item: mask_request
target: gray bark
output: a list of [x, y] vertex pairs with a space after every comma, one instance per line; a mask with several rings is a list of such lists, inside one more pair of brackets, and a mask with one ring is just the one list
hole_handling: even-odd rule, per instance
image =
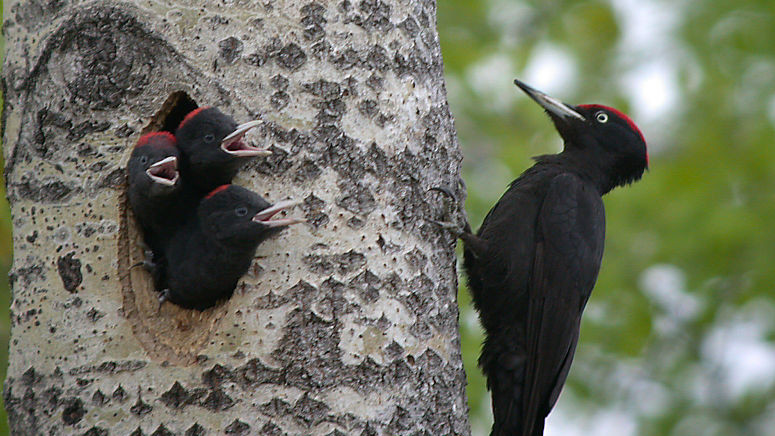
[[[457, 322], [455, 259], [452, 237], [425, 220], [443, 214], [442, 199], [426, 190], [432, 186], [456, 186], [461, 158], [446, 100], [433, 0], [315, 2], [288, 0], [210, 2], [33, 0], [5, 2], [4, 134], [7, 186], [14, 224], [12, 335], [4, 396], [13, 434], [302, 434], [469, 435]], [[125, 164], [140, 133], [157, 127], [169, 95], [182, 91], [198, 104], [217, 106], [241, 122], [258, 117], [267, 122], [260, 139], [272, 145], [273, 156], [249, 165], [234, 181], [273, 200], [303, 198], [304, 204], [289, 214], [309, 219], [259, 247], [256, 260], [230, 301], [201, 313], [166, 304], [158, 311], [146, 272], [128, 268], [140, 258], [137, 229], [125, 203]]]

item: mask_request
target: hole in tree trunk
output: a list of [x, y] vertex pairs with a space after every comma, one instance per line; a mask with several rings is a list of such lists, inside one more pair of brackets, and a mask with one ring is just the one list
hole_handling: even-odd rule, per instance
[[[181, 308], [171, 303], [165, 303], [160, 307], [158, 302], [159, 292], [155, 289], [151, 275], [141, 266], [130, 268], [144, 260], [144, 252], [140, 245], [143, 235], [128, 204], [125, 192], [120, 202], [122, 208], [118, 249], [118, 262], [121, 275], [124, 316], [131, 322], [134, 334], [152, 358], [174, 364], [186, 365], [195, 363], [199, 352], [207, 342], [212, 328], [225, 315], [225, 304], [220, 304], [203, 312]], [[167, 131], [173, 134], [185, 115], [199, 106], [185, 92], [177, 91], [170, 95], [159, 110], [142, 130], [140, 136], [157, 131]]]
[[157, 131], [166, 131], [174, 134], [177, 128], [180, 123], [188, 113], [198, 108], [198, 104], [183, 91], [178, 91], [171, 94], [162, 105], [161, 109], [152, 117], [149, 123], [141, 132], [141, 136], [145, 134]]

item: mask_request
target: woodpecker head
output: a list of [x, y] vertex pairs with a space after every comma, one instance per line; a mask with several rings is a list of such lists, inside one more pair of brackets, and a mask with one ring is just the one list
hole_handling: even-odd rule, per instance
[[198, 211], [202, 226], [202, 230], [213, 237], [218, 241], [230, 247], [241, 246], [248, 248], [253, 248], [268, 238], [290, 225], [302, 222], [305, 220], [292, 218], [272, 219], [278, 212], [298, 204], [297, 200], [279, 202], [273, 205], [254, 192], [239, 186], [229, 184], [220, 186], [212, 191], [202, 199]]
[[153, 196], [169, 194], [177, 190], [181, 184], [178, 169], [178, 158], [179, 154], [174, 136], [167, 132], [154, 132], [142, 136], [137, 143], [130, 157], [128, 165], [128, 172], [130, 189], [146, 192], [148, 196]]
[[604, 193], [615, 187], [631, 183], [640, 179], [648, 166], [648, 156], [645, 138], [632, 120], [622, 112], [604, 105], [588, 104], [574, 106], [566, 104], [537, 90], [516, 79], [515, 84], [546, 110], [565, 143], [564, 153], [572, 156], [586, 167], [598, 169], [598, 173], [592, 172], [591, 176], [601, 180], [596, 180]]
[[186, 116], [178, 127], [175, 134], [184, 162], [184, 177], [186, 172], [192, 173], [196, 178], [213, 179], [215, 186], [208, 186], [208, 190], [223, 183], [229, 183], [243, 163], [253, 157], [270, 155], [270, 151], [252, 146], [243, 141], [244, 135], [251, 129], [261, 124], [259, 120], [252, 121], [239, 125], [232, 118], [213, 107], [205, 107], [194, 110]]

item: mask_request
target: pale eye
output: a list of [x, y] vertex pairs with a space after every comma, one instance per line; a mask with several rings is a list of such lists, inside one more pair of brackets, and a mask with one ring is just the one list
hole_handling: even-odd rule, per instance
[[247, 215], [248, 211], [246, 207], [238, 207], [235, 211], [236, 216], [241, 217], [243, 217]]
[[606, 113], [601, 111], [602, 112], [598, 112], [595, 116], [596, 120], [601, 123], [605, 123], [607, 122], [609, 117], [608, 116]]
[[204, 139], [206, 143], [210, 143], [214, 141], [214, 139], [215, 139], [213, 134], [209, 134], [205, 136]]

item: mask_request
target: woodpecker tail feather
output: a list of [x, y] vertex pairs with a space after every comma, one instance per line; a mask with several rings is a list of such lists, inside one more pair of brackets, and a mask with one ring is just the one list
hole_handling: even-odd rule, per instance
[[542, 416], [529, 425], [525, 425], [524, 405], [525, 393], [523, 389], [527, 360], [524, 354], [511, 347], [504, 347], [503, 344], [514, 344], [513, 338], [499, 338], [495, 340], [488, 338], [485, 343], [479, 360], [479, 364], [487, 378], [487, 387], [491, 392], [494, 421], [490, 436], [543, 436], [544, 420]]

